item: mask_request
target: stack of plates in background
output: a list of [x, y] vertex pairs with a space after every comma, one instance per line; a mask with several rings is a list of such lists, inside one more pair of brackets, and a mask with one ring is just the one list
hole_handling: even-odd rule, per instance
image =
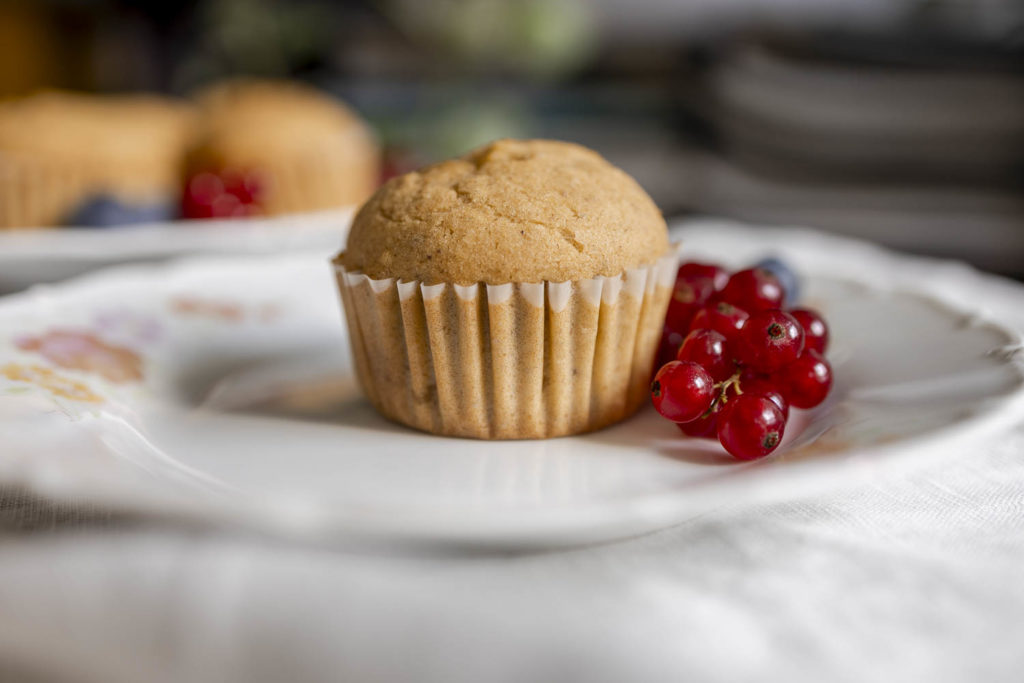
[[773, 222], [808, 224], [916, 251], [962, 258], [988, 269], [1024, 276], [1024, 73], [1007, 58], [962, 58], [949, 65], [949, 54], [905, 48], [890, 60], [880, 60], [878, 46], [838, 40], [825, 49], [820, 44], [778, 47], [762, 43], [745, 44], [727, 51], [707, 72], [707, 93], [701, 107], [717, 138], [714, 153], [697, 153], [680, 164], [687, 172], [686, 204], [696, 211]]

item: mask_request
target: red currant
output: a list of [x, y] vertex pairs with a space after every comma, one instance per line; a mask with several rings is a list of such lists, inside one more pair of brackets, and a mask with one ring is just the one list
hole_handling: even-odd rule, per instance
[[739, 271], [732, 275], [728, 282], [718, 296], [720, 300], [726, 301], [747, 311], [752, 314], [758, 310], [775, 309], [781, 308], [785, 293], [779, 279], [769, 271], [761, 268], [752, 268]]
[[734, 347], [737, 358], [741, 363], [758, 372], [770, 373], [796, 360], [803, 350], [804, 344], [804, 331], [794, 317], [780, 310], [763, 310], [753, 314], [736, 337]]
[[261, 213], [260, 201], [263, 191], [261, 185], [253, 175], [227, 170], [218, 173], [204, 171], [192, 176], [187, 183], [182, 200], [182, 215], [187, 218], [226, 218], [252, 216]]
[[813, 350], [807, 350], [797, 360], [783, 368], [772, 378], [783, 394], [792, 405], [799, 408], [812, 408], [822, 403], [827, 396], [832, 384], [832, 368], [822, 355]]
[[688, 436], [698, 438], [717, 438], [717, 429], [718, 411], [712, 411], [694, 420], [684, 423], [676, 423], [682, 433]]
[[694, 279], [702, 278], [710, 281], [714, 291], [720, 291], [726, 284], [729, 278], [729, 274], [727, 270], [715, 264], [711, 264], [696, 262], [689, 262], [680, 266], [677, 272], [677, 281], [691, 281]]
[[789, 415], [789, 403], [779, 391], [775, 390], [762, 390], [757, 392], [753, 392], [751, 395], [767, 398], [773, 402], [780, 410], [785, 421], [788, 421]]
[[748, 370], [744, 372], [740, 379], [740, 388], [744, 395], [750, 395], [767, 397], [779, 407], [783, 414], [784, 419], [788, 420], [789, 414], [789, 403], [773, 381], [767, 376], [754, 373]]
[[183, 215], [187, 218], [204, 218], [213, 217], [213, 201], [224, 194], [223, 180], [213, 173], [200, 173], [189, 179], [185, 188], [182, 209]]
[[749, 317], [747, 312], [727, 302], [720, 301], [697, 311], [689, 327], [691, 331], [697, 329], [711, 329], [721, 334], [728, 340], [733, 339], [743, 327]]
[[712, 286], [710, 280], [702, 278], [694, 281], [677, 281], [670, 300], [665, 323], [670, 330], [685, 335], [695, 313], [706, 304], [712, 293]]
[[783, 437], [785, 426], [785, 418], [776, 404], [766, 397], [743, 394], [726, 404], [718, 418], [718, 437], [724, 448], [737, 460], [752, 460], [765, 456], [777, 448]]
[[676, 359], [682, 361], [693, 361], [706, 369], [715, 382], [721, 382], [728, 378], [733, 372], [733, 366], [725, 337], [714, 330], [700, 329], [692, 331], [686, 336], [678, 350]]
[[697, 419], [709, 409], [715, 396], [714, 382], [706, 370], [693, 362], [672, 361], [663, 366], [655, 376], [651, 389], [652, 400], [657, 411], [667, 419], [677, 422], [686, 422]]
[[254, 205], [258, 204], [264, 193], [263, 181], [254, 173], [243, 173], [236, 170], [227, 169], [220, 174], [223, 180], [226, 192], [237, 197], [243, 205]]
[[674, 331], [665, 326], [663, 331], [651, 376], [653, 381], [653, 376], [657, 370], [661, 368], [664, 364], [676, 359], [677, 353], [684, 338], [683, 334]]
[[797, 308], [788, 312], [799, 322], [805, 333], [805, 349], [817, 351], [822, 354], [827, 350], [829, 338], [829, 330], [823, 318], [815, 311], [805, 308]]

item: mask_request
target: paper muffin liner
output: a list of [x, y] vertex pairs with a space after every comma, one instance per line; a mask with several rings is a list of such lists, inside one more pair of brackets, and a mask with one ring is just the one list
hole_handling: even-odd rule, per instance
[[162, 201], [180, 195], [180, 169], [172, 164], [137, 164], [118, 166], [112, 164], [32, 159], [0, 152], [0, 228], [17, 228], [48, 227], [60, 225], [82, 201], [95, 194], [111, 194], [129, 201]]
[[86, 180], [84, 175], [73, 168], [62, 168], [56, 165], [28, 161], [0, 152], [0, 228], [42, 227], [57, 224], [67, 210], [85, 194]]
[[675, 276], [678, 255], [674, 249], [651, 266], [629, 269], [617, 276], [562, 282], [463, 285], [373, 278], [335, 263], [337, 280], [350, 333], [352, 351], [359, 382], [376, 409], [390, 419], [435, 434], [488, 439], [544, 438], [592, 431], [626, 418], [647, 401], [650, 374]]

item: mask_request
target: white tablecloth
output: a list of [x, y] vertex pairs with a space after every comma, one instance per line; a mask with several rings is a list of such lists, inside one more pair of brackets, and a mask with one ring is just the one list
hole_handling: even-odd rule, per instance
[[[737, 505], [661, 532], [615, 544], [536, 554], [436, 554], [308, 549], [262, 539], [147, 525], [94, 510], [66, 509], [0, 490], [0, 681], [149, 682], [278, 682], [333, 681], [414, 682], [571, 681], [1024, 681], [1024, 421], [1015, 428], [911, 475], [797, 502], [756, 507]], [[998, 297], [985, 301], [1024, 329], [1024, 286], [1001, 284]]]

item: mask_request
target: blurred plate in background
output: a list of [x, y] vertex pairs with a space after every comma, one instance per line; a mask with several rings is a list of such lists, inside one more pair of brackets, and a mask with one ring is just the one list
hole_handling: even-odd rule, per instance
[[194, 254], [270, 254], [301, 250], [317, 250], [327, 254], [339, 250], [343, 245], [354, 210], [344, 209], [266, 218], [176, 221], [110, 228], [88, 228], [84, 227], [0, 230], [0, 294], [20, 290], [37, 283], [54, 282], [106, 266], [129, 262], [154, 261]]

